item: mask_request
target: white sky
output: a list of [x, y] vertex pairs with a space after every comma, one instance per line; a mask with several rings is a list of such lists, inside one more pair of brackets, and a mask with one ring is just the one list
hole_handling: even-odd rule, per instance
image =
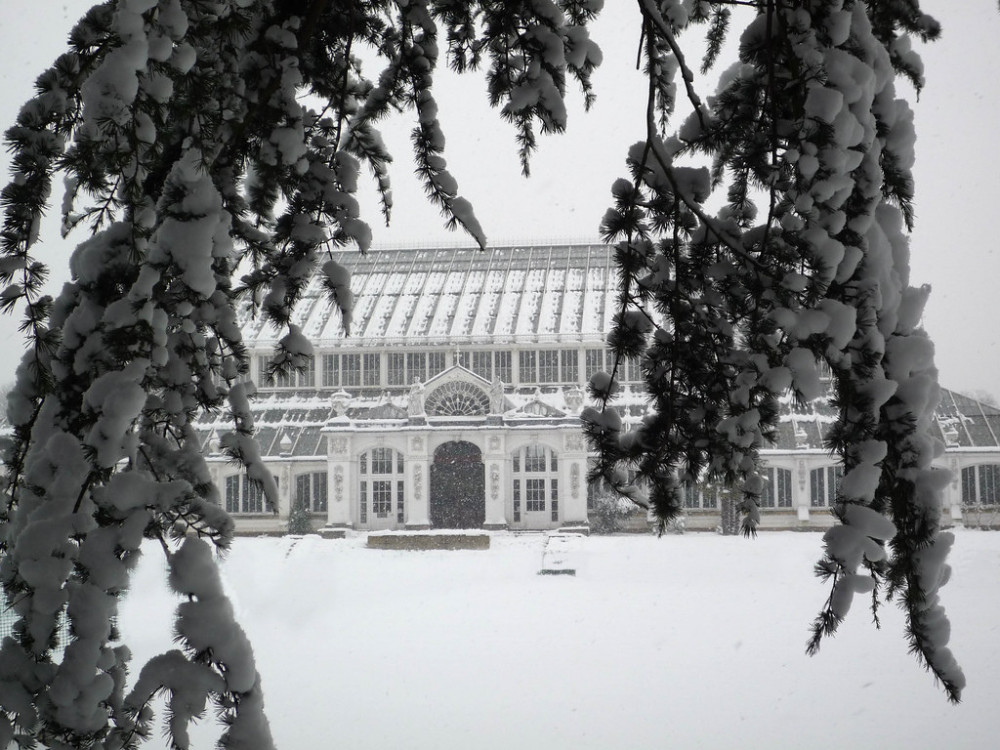
[[[912, 239], [912, 283], [934, 286], [924, 323], [936, 344], [942, 386], [961, 391], [985, 391], [1000, 397], [1000, 312], [996, 291], [1000, 272], [1000, 253], [992, 236], [993, 213], [1000, 210], [1000, 178], [993, 149], [993, 117], [1000, 112], [1000, 89], [995, 80], [1000, 58], [995, 42], [1000, 36], [1000, 15], [993, 0], [924, 0], [923, 7], [944, 24], [944, 40], [922, 48], [928, 84], [919, 102], [913, 102], [918, 136], [915, 174], [917, 223]], [[591, 113], [583, 114], [579, 95], [572, 96], [570, 125], [566, 135], [541, 138], [528, 181], [520, 176], [513, 130], [489, 110], [483, 78], [440, 71], [436, 80], [443, 127], [448, 140], [446, 155], [463, 194], [471, 200], [490, 241], [596, 240], [599, 221], [609, 203], [609, 186], [624, 173], [625, 152], [643, 133], [644, 87], [634, 65], [637, 40], [634, 3], [610, 0], [592, 35], [604, 49], [605, 63], [593, 78], [598, 101]], [[0, 121], [6, 129], [31, 93], [33, 79], [61, 53], [67, 32], [91, 0], [4, 0], [0, 7]], [[374, 228], [376, 246], [424, 244], [443, 240], [465, 244], [465, 237], [446, 232], [436, 211], [426, 203], [407, 158], [409, 122], [405, 117], [383, 127], [386, 139], [397, 160], [392, 171], [395, 204], [391, 227], [383, 227], [371, 192], [366, 218]], [[57, 226], [50, 222], [37, 255], [51, 265], [54, 281], [63, 281], [70, 245], [59, 240]], [[11, 380], [21, 346], [14, 320], [0, 320], [0, 339], [9, 355], [0, 360], [0, 384]], [[713, 91], [717, 74], [695, 84], [703, 97]], [[8, 161], [5, 153], [0, 158], [4, 183]]]

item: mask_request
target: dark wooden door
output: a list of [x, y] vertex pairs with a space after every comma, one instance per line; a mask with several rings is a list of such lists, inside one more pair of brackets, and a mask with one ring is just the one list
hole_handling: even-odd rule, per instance
[[485, 469], [480, 451], [472, 442], [454, 441], [442, 445], [436, 450], [430, 476], [430, 519], [432, 527], [456, 529], [481, 528], [485, 520]]

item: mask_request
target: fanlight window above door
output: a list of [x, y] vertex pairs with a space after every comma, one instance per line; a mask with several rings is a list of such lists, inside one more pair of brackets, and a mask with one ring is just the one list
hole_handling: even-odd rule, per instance
[[452, 382], [441, 386], [430, 393], [425, 399], [425, 411], [428, 416], [486, 416], [489, 412], [489, 397], [484, 391], [468, 382]]

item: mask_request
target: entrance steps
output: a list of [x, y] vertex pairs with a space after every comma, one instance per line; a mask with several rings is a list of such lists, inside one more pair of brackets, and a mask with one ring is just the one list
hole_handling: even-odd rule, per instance
[[579, 533], [570, 533], [561, 530], [548, 533], [542, 556], [542, 565], [538, 575], [564, 575], [575, 576], [578, 564], [583, 535]]

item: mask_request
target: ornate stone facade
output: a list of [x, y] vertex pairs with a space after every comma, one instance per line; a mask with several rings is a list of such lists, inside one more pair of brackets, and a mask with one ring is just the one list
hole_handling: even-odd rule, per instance
[[[281, 531], [293, 501], [306, 500], [315, 525], [361, 529], [427, 528], [434, 519], [471, 519], [487, 528], [542, 529], [585, 524], [594, 492], [587, 485], [588, 454], [578, 418], [591, 374], [614, 367], [603, 341], [614, 311], [617, 286], [611, 250], [601, 245], [545, 246], [497, 248], [486, 254], [456, 249], [386, 250], [364, 256], [345, 252], [339, 260], [350, 269], [355, 300], [351, 336], [346, 337], [318, 282], [308, 287], [295, 321], [314, 341], [315, 355], [309, 367], [262, 388], [252, 405], [262, 454], [278, 481], [277, 516], [251, 501], [243, 481], [231, 481], [234, 469], [219, 452], [220, 438], [231, 428], [225, 415], [204, 415], [198, 424], [214, 476], [241, 532]], [[825, 447], [824, 432], [832, 413], [825, 401], [799, 406], [786, 401], [775, 446], [765, 450], [767, 489], [762, 500], [763, 527], [826, 527], [841, 475]], [[952, 471], [947, 511], [953, 519], [1000, 524], [1000, 410], [944, 390], [938, 421], [947, 451], [940, 465]], [[626, 361], [616, 366], [623, 388], [617, 404], [626, 427], [644, 417], [647, 402], [638, 362]], [[719, 523], [721, 494], [711, 487], [691, 487], [684, 496], [688, 528], [713, 528]], [[243, 327], [244, 339], [253, 356], [253, 374], [264, 373], [278, 334], [247, 315]]]

